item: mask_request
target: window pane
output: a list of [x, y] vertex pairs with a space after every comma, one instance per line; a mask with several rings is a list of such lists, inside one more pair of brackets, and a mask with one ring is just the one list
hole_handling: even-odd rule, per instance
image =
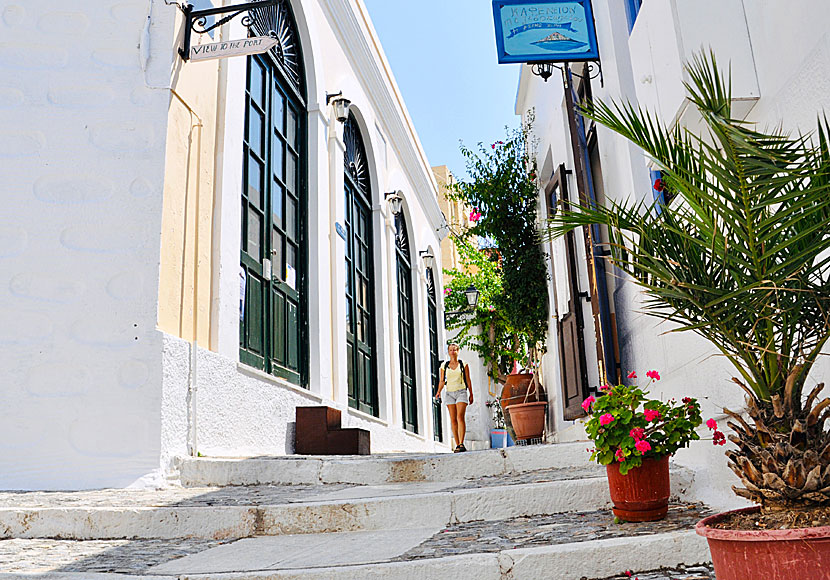
[[247, 246], [247, 253], [252, 257], [258, 260], [261, 260], [262, 221], [261, 217], [254, 208], [250, 207], [248, 209]]
[[261, 105], [264, 103], [263, 93], [263, 89], [265, 85], [264, 79], [265, 77], [265, 71], [263, 67], [257, 59], [253, 58], [249, 61], [251, 62], [251, 67], [249, 83], [249, 90], [252, 98]]
[[250, 146], [253, 151], [262, 156], [262, 144], [263, 118], [262, 114], [254, 108], [250, 106], [249, 111], [249, 128], [248, 141]]
[[297, 129], [297, 115], [293, 108], [289, 108], [287, 112], [287, 121], [286, 140], [296, 149], [298, 148], [297, 137], [298, 134]]
[[248, 195], [249, 201], [257, 207], [262, 208], [262, 185], [263, 173], [261, 163], [251, 156], [249, 154], [248, 161]]
[[280, 184], [275, 181], [272, 184], [271, 207], [272, 217], [273, 223], [282, 229], [283, 211], [283, 205], [284, 189]]
[[289, 191], [296, 194], [296, 174], [297, 158], [295, 154], [289, 151], [287, 154], [286, 159], [285, 181]]
[[296, 241], [297, 235], [297, 208], [296, 210], [297, 202], [289, 194], [286, 199], [286, 219], [285, 230], [289, 238]]
[[272, 173], [280, 179], [284, 181], [284, 172], [283, 161], [285, 145], [281, 138], [275, 133], [272, 142], [272, 167], [271, 169]]
[[281, 280], [284, 280], [283, 254], [283, 237], [281, 233], [273, 229], [272, 230], [272, 268], [273, 276]]
[[273, 126], [282, 134], [285, 135], [284, 124], [284, 116], [285, 100], [279, 89], [275, 86], [272, 97], [273, 97], [272, 122]]
[[293, 244], [287, 243], [286, 246], [286, 275], [285, 279], [287, 284], [293, 289], [296, 289], [297, 283], [297, 248]]

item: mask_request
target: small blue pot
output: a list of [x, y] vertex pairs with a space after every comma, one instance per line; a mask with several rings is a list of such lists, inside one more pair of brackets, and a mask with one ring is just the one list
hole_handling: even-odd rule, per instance
[[490, 433], [490, 438], [491, 448], [503, 448], [513, 446], [514, 442], [505, 429], [492, 429]]

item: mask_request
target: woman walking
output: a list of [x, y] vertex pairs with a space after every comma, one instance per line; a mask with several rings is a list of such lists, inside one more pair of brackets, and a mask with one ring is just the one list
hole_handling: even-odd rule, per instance
[[469, 369], [458, 357], [459, 345], [451, 342], [448, 346], [449, 360], [445, 362], [440, 369], [438, 390], [435, 396], [437, 400], [441, 401], [441, 393], [446, 385], [445, 399], [451, 422], [452, 433], [456, 444], [453, 452], [462, 452], [467, 451], [463, 444], [466, 432], [465, 412], [468, 404], [472, 404], [474, 400], [470, 378]]

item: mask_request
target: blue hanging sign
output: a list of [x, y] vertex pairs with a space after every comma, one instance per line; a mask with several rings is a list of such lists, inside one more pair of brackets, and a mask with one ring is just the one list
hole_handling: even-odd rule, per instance
[[498, 58], [498, 63], [567, 62], [576, 62], [598, 60], [599, 56], [591, 0], [493, 0]]

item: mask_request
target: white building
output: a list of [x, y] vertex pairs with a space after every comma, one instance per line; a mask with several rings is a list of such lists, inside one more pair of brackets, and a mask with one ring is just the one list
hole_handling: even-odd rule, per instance
[[[185, 20], [179, 5], [165, 0], [78, 1], [59, 6], [48, 0], [9, 1], [0, 10], [0, 167], [3, 173], [0, 248], [0, 489], [65, 489], [128, 485], [151, 473], [168, 473], [179, 456], [285, 454], [293, 452], [294, 408], [301, 405], [329, 405], [342, 411], [344, 425], [370, 429], [373, 452], [449, 450], [434, 430], [430, 388], [443, 335], [437, 321], [443, 307], [440, 275], [426, 270], [420, 255], [426, 251], [439, 257], [445, 222], [436, 201], [436, 182], [361, 0], [276, 0], [252, 14], [257, 35], [274, 31], [281, 42], [267, 54], [186, 63], [177, 52], [184, 42]], [[242, 14], [205, 34], [192, 33], [194, 45], [247, 38]], [[352, 103], [346, 121], [338, 121], [326, 95], [339, 92]], [[403, 211], [394, 217], [384, 194], [402, 191]], [[197, 10], [223, 5], [222, 0], [199, 0]], [[213, 25], [227, 13], [196, 22], [196, 28]]]
[[[574, 88], [580, 98], [627, 100], [654, 111], [667, 126], [678, 122], [694, 128], [697, 122], [685, 96], [683, 63], [695, 52], [711, 46], [723, 67], [731, 63], [733, 96], [738, 100], [735, 110], [762, 127], [781, 124], [790, 130], [813, 131], [820, 112], [830, 110], [830, 14], [823, 2], [804, 0], [783, 3], [767, 0], [593, 0], [603, 77], [594, 77], [599, 69], [583, 70], [581, 65], [572, 65]], [[582, 414], [579, 404], [591, 389], [636, 369], [642, 378], [647, 369], [660, 369], [663, 379], [651, 388], [652, 394], [664, 398], [699, 397], [706, 417], [720, 417], [722, 407], [743, 408], [742, 393], [729, 382], [735, 371], [704, 340], [691, 333], [664, 334], [671, 327], [639, 312], [640, 291], [633, 283], [609, 271], [599, 285], [590, 279], [584, 239], [577, 234], [572, 241], [556, 240], [549, 248], [552, 278], [550, 338], [543, 368], [550, 399], [549, 422], [559, 441], [585, 437], [580, 423], [573, 420]], [[553, 209], [553, 199], [576, 198], [577, 187], [562, 77], [557, 70], [547, 83], [524, 66], [521, 73], [515, 112], [524, 117], [535, 110], [534, 134], [539, 138], [538, 163], [545, 190], [540, 201], [542, 213]], [[584, 130], [596, 199], [652, 199], [654, 193], [647, 160], [639, 149], [602, 127], [587, 121]], [[737, 480], [727, 468], [722, 448], [713, 448], [710, 441], [702, 441], [677, 454], [676, 460], [697, 469], [697, 496], [713, 505], [726, 507], [738, 502], [729, 489]], [[830, 363], [818, 364], [813, 376], [818, 382], [830, 378]]]

